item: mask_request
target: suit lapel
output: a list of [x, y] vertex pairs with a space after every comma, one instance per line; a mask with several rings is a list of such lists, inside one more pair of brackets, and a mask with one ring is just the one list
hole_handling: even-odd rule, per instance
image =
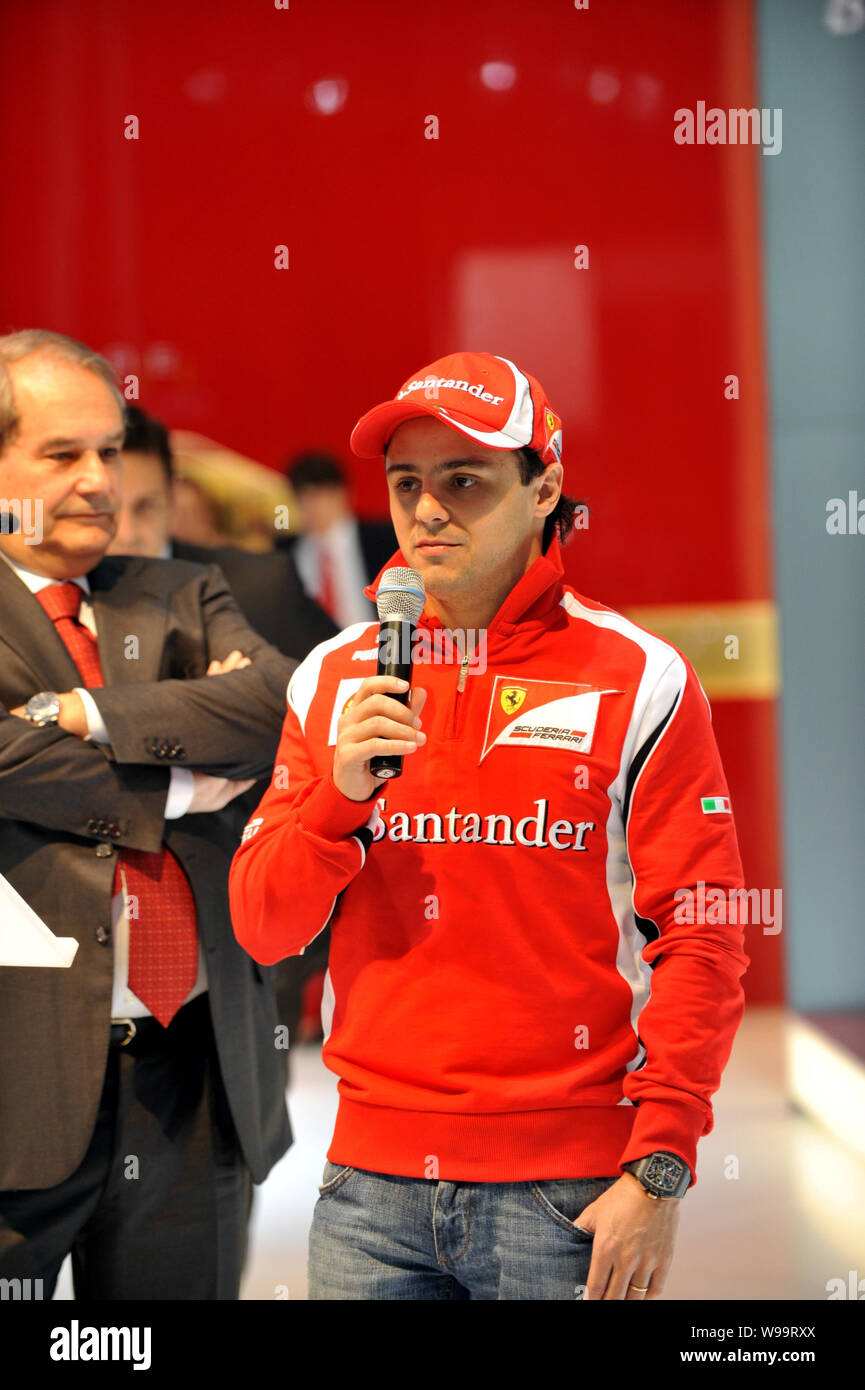
[[[159, 679], [167, 613], [163, 593], [148, 581], [147, 571], [151, 562], [134, 557], [107, 556], [88, 575], [104, 684], [112, 685]], [[0, 560], [0, 642], [13, 650], [33, 674], [33, 691], [48, 690], [67, 691], [82, 684], [81, 676], [56, 629], [34, 594], [5, 562]]]
[[107, 556], [88, 575], [101, 665], [106, 686], [159, 680], [164, 644], [167, 612], [164, 591], [149, 582], [148, 573], [153, 561], [136, 557]]

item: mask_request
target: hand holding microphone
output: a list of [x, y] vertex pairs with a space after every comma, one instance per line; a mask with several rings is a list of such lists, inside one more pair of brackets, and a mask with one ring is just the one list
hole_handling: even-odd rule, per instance
[[403, 757], [426, 742], [419, 716], [426, 699], [426, 690], [411, 690], [411, 635], [426, 598], [422, 576], [413, 569], [394, 567], [383, 573], [376, 600], [380, 620], [377, 675], [364, 680], [338, 723], [333, 775], [335, 786], [352, 800], [367, 800], [383, 780], [401, 775]]
[[402, 702], [409, 693], [407, 683], [396, 677], [375, 675], [363, 681], [346, 712], [339, 718], [333, 770], [334, 783], [345, 796], [358, 801], [367, 800], [382, 782], [370, 772], [370, 760], [377, 755], [405, 755], [413, 752], [426, 741], [419, 716], [426, 699], [426, 689], [417, 689], [410, 691], [411, 703], [408, 707]]

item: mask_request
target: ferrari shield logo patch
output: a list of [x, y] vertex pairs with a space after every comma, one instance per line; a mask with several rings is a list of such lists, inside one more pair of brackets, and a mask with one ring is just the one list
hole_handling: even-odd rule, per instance
[[525, 699], [528, 691], [524, 688], [512, 686], [509, 686], [502, 689], [500, 697], [501, 705], [502, 710], [506, 713], [514, 713], [519, 710]]

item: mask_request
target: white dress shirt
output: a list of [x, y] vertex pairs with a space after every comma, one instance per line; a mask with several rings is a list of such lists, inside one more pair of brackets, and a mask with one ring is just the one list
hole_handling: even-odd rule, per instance
[[[111, 1017], [134, 1018], [150, 1016], [150, 1012], [128, 987], [129, 921], [126, 909], [125, 874], [121, 876], [124, 890], [114, 895], [112, 902], [112, 934], [114, 949], [114, 982]], [[188, 768], [172, 767], [164, 819], [176, 819], [185, 814], [192, 799], [194, 788], [193, 772]], [[97, 706], [86, 688], [75, 687], [85, 709], [88, 731], [84, 740], [107, 744], [111, 741]], [[0, 554], [34, 595], [45, 586], [65, 581], [36, 573], [13, 560], [1, 550]], [[84, 591], [78, 618], [95, 638], [96, 630], [88, 579], [83, 575], [69, 577]], [[185, 1003], [207, 989], [206, 964], [199, 932], [198, 947], [198, 973], [195, 983]]]

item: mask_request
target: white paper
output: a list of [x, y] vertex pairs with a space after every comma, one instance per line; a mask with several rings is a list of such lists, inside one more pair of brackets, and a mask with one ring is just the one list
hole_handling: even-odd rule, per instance
[[8, 881], [4, 876], [0, 875], [0, 966], [55, 967], [68, 968], [75, 957], [79, 943], [75, 938], [57, 938], [38, 915]]

